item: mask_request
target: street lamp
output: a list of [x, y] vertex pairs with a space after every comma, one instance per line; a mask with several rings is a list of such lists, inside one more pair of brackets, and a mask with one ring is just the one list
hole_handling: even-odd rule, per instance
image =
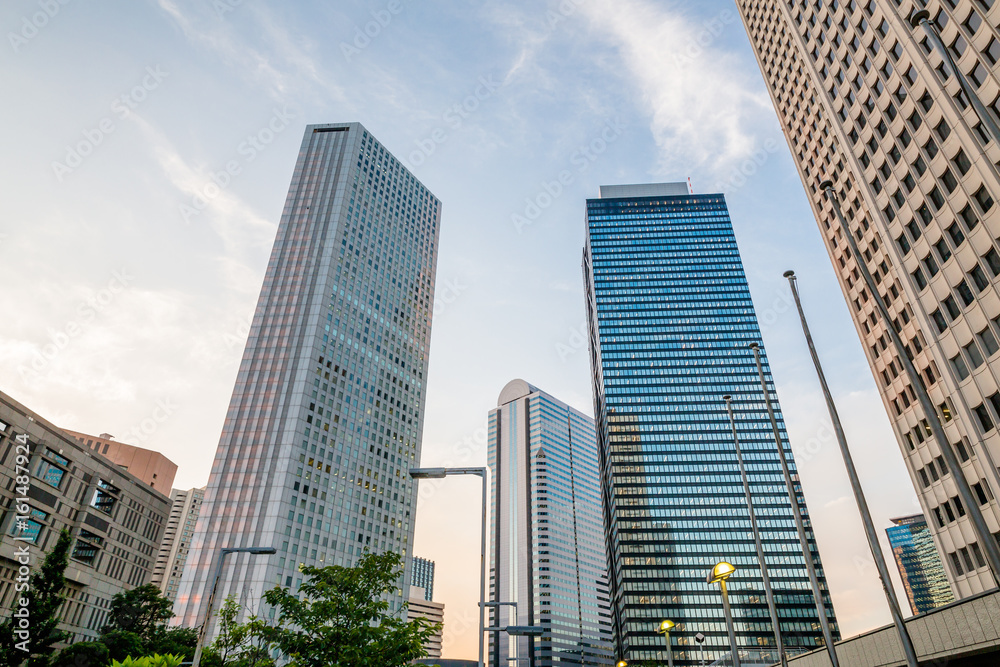
[[487, 523], [487, 468], [482, 467], [478, 468], [416, 468], [410, 469], [409, 474], [412, 479], [442, 479], [450, 475], [473, 475], [482, 477], [482, 516], [481, 539], [481, 572], [479, 614], [479, 652], [478, 667], [485, 667], [484, 656], [484, 643], [486, 596], [486, 545]]
[[622, 660], [617, 663], [616, 667], [628, 667], [628, 663], [626, 661]]
[[766, 562], [759, 528], [756, 520], [752, 496], [747, 473], [737, 432], [735, 419], [732, 407], [732, 395], [726, 395], [722, 397], [725, 401], [734, 441], [736, 453], [745, 494], [753, 536], [769, 611], [771, 618], [776, 645], [782, 667], [787, 667], [787, 664], [777, 610], [768, 569]]
[[1000, 128], [995, 122], [970, 84], [965, 74], [957, 65], [952, 55], [942, 42], [941, 38], [930, 19], [930, 12], [925, 9], [914, 13], [910, 20], [911, 25], [915, 28], [919, 26], [924, 29], [933, 47], [940, 55], [957, 80], [961, 89], [972, 106], [984, 127], [990, 134], [993, 141], [1000, 145]]
[[794, 271], [788, 271], [783, 275], [789, 281], [807, 343], [821, 386], [858, 508], [860, 512], [867, 538], [898, 635], [909, 667], [918, 667], [918, 661], [912, 641], [904, 622], [891, 581], [879, 539], [842, 426], [840, 419], [806, 320], [797, 288]]
[[820, 190], [824, 191], [832, 206], [857, 266], [879, 313], [900, 363], [904, 368], [912, 390], [916, 393], [921, 410], [930, 426], [933, 437], [937, 441], [942, 456], [959, 492], [959, 496], [966, 509], [976, 536], [983, 550], [995, 581], [1000, 584], [1000, 546], [989, 529], [977, 500], [973, 494], [967, 478], [945, 433], [937, 411], [925, 386], [923, 378], [916, 369], [907, 350], [893, 324], [893, 320], [874, 280], [858, 249], [856, 240], [851, 231], [841, 209], [832, 181], [826, 180], [819, 184]]
[[672, 646], [670, 632], [676, 625], [672, 620], [663, 620], [659, 627], [659, 632], [665, 635], [668, 653], [668, 663], [669, 667], [674, 667], [672, 651]]
[[735, 566], [724, 561], [717, 564], [708, 575], [707, 580], [708, 584], [719, 583], [720, 587], [731, 650], [732, 661], [733, 667], [740, 667], [740, 662], [733, 621], [729, 600], [726, 581], [736, 570]]
[[246, 553], [252, 555], [269, 555], [277, 553], [275, 548], [261, 547], [248, 547], [244, 548], [220, 548], [213, 577], [213, 583], [210, 593], [205, 617], [199, 627], [198, 636], [195, 652], [192, 662], [192, 667], [199, 667], [206, 631], [211, 618], [218, 586], [225, 557], [232, 553]]
[[832, 667], [839, 667], [839, 662], [832, 634], [812, 553], [790, 467], [784, 448], [780, 431], [763, 368], [759, 343], [753, 342], [749, 346], [753, 353], [770, 421], [779, 459], [793, 514], [810, 584], [814, 597], [818, 618]]
[[703, 667], [704, 667], [705, 663], [705, 658], [704, 653], [706, 636], [703, 633], [699, 632], [695, 636], [695, 642], [699, 645], [700, 649], [701, 657], [701, 663]]

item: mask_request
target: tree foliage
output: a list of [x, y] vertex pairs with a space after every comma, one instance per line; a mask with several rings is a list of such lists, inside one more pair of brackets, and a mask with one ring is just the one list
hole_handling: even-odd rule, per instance
[[[69, 531], [63, 530], [52, 549], [44, 558], [39, 569], [31, 575], [27, 590], [15, 594], [15, 602], [20, 598], [26, 599], [27, 605], [14, 604], [10, 618], [0, 625], [0, 665], [17, 667], [27, 660], [29, 667], [46, 667], [54, 650], [53, 645], [64, 639], [66, 634], [57, 629], [60, 619], [57, 612], [64, 599], [63, 591], [65, 587], [64, 573], [67, 566], [72, 538]], [[20, 619], [14, 616], [23, 609], [27, 610], [27, 644], [18, 644], [25, 639], [15, 633], [20, 629]]]
[[165, 623], [173, 617], [171, 601], [162, 595], [159, 589], [154, 584], [147, 584], [115, 595], [112, 599], [107, 625], [103, 629], [104, 634], [116, 630], [134, 633], [148, 643], [154, 641]]
[[246, 623], [240, 624], [236, 621], [240, 612], [240, 606], [234, 597], [228, 597], [217, 615], [218, 634], [212, 645], [206, 649], [202, 659], [203, 667], [272, 667], [274, 663], [269, 654], [269, 643], [265, 636], [266, 623], [255, 615], [251, 615]]
[[277, 626], [264, 629], [266, 638], [291, 660], [290, 667], [401, 667], [426, 654], [422, 644], [440, 628], [424, 619], [407, 622], [390, 613], [385, 596], [396, 588], [402, 569], [402, 558], [391, 551], [378, 555], [365, 553], [354, 568], [335, 566], [320, 568], [308, 566], [300, 568], [306, 579], [297, 596], [287, 589], [277, 587], [265, 593], [265, 601], [279, 611]]
[[105, 667], [111, 660], [107, 646], [98, 640], [97, 642], [81, 642], [70, 646], [60, 652], [51, 662], [51, 667]]

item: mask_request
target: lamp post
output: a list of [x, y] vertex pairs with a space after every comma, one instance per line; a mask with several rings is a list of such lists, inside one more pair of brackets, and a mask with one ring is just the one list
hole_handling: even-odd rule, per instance
[[735, 566], [727, 562], [720, 562], [712, 569], [707, 578], [707, 584], [719, 583], [720, 587], [731, 650], [732, 663], [733, 667], [741, 667], [729, 599], [726, 581], [736, 570]]
[[790, 468], [784, 449], [775, 413], [763, 369], [759, 345], [755, 342], [749, 345], [754, 355], [764, 397], [790, 502], [807, 571], [815, 601], [819, 621], [832, 667], [839, 667], [839, 661], [833, 639], [812, 554]]
[[913, 643], [903, 620], [902, 616], [885, 561], [883, 552], [846, 438], [844, 431], [806, 320], [797, 288], [794, 271], [788, 271], [783, 275], [789, 281], [807, 343], [821, 386], [858, 508], [863, 522], [864, 528], [896, 629], [909, 667], [918, 667], [918, 661]]
[[765, 558], [760, 531], [755, 516], [753, 502], [746, 469], [737, 432], [736, 424], [732, 406], [732, 395], [726, 395], [722, 397], [725, 401], [733, 436], [737, 459], [741, 475], [754, 541], [763, 581], [769, 613], [771, 618], [776, 646], [782, 667], [787, 667], [787, 663], [777, 610], [767, 564]]
[[973, 494], [968, 481], [942, 426], [939, 416], [926, 388], [893, 324], [893, 320], [872, 276], [858, 249], [856, 241], [843, 215], [832, 181], [827, 180], [820, 183], [819, 187], [826, 195], [832, 206], [852, 254], [879, 313], [899, 361], [904, 368], [912, 390], [916, 393], [920, 407], [936, 441], [971, 521], [972, 526], [985, 555], [995, 581], [1000, 583], [1000, 546], [990, 532], [977, 500]]
[[672, 620], [663, 620], [660, 624], [658, 632], [664, 634], [667, 646], [668, 656], [668, 663], [669, 667], [674, 667], [673, 655], [672, 652], [672, 645], [670, 632], [676, 625]]
[[485, 667], [484, 656], [484, 640], [486, 597], [486, 545], [487, 523], [487, 468], [482, 467], [478, 468], [418, 468], [410, 469], [409, 474], [412, 479], [442, 479], [450, 475], [473, 475], [482, 477], [482, 516], [481, 539], [481, 572], [479, 614], [479, 650], [478, 667]]
[[930, 20], [930, 11], [923, 9], [914, 13], [910, 20], [911, 25], [915, 28], [919, 26], [924, 29], [932, 45], [942, 58], [957, 80], [961, 89], [972, 106], [984, 127], [990, 134], [994, 142], [1000, 145], [1000, 129], [983, 104], [975, 90], [971, 86], [965, 74], [957, 65], [954, 59], [942, 41], [934, 25]]
[[211, 618], [218, 586], [225, 557], [232, 553], [247, 553], [253, 555], [269, 555], [277, 553], [275, 548], [255, 547], [245, 548], [220, 548], [215, 569], [213, 576], [213, 582], [209, 597], [205, 616], [199, 627], [197, 643], [192, 661], [192, 667], [199, 667], [208, 625]]
[[701, 663], [703, 667], [704, 667], [705, 663], [705, 659], [704, 654], [706, 636], [700, 632], [695, 635], [695, 640], [698, 644], [700, 648], [701, 659]]

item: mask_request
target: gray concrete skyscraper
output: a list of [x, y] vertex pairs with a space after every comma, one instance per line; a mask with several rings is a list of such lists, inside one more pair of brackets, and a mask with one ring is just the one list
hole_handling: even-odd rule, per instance
[[[942, 554], [950, 584], [959, 598], [994, 588], [984, 546], [1000, 534], [1000, 508], [994, 499], [1000, 492], [1000, 294], [1000, 170], [1000, 142], [990, 129], [1000, 104], [1000, 4], [990, 0], [857, 0], [816, 3], [787, 0], [737, 0], [737, 5], [857, 331], [936, 546]], [[952, 448], [992, 537], [975, 535], [968, 496], [963, 500], [953, 470], [939, 464], [947, 448]], [[945, 444], [932, 437], [928, 411], [920, 406], [915, 384], [924, 385], [943, 423]], [[891, 316], [891, 323], [879, 316], [872, 291], [864, 282], [859, 263], [866, 265]], [[843, 227], [820, 183], [831, 180], [846, 221]], [[930, 24], [915, 28], [910, 21], [920, 9], [930, 11]], [[891, 343], [890, 326], [906, 345], [902, 353]], [[910, 378], [901, 359], [911, 359], [920, 379]], [[934, 34], [957, 65], [958, 73], [945, 61]], [[860, 253], [850, 251], [846, 234], [855, 237]], [[960, 89], [959, 72], [970, 82], [967, 90]], [[988, 108], [977, 112], [976, 99]]]
[[488, 459], [492, 482], [491, 601], [516, 604], [491, 609], [491, 626], [530, 625], [545, 627], [546, 633], [538, 639], [491, 633], [488, 664], [521, 667], [551, 667], [557, 665], [613, 665], [606, 559], [604, 546], [597, 445], [593, 419], [521, 380], [512, 381], [502, 390], [497, 407], [489, 415]]
[[[182, 624], [193, 627], [205, 611], [211, 569], [221, 547], [276, 547], [275, 556], [230, 555], [223, 572], [218, 600], [231, 594], [256, 607], [263, 591], [278, 584], [296, 589], [301, 582], [300, 565], [351, 565], [365, 551], [395, 551], [410, 563], [416, 488], [406, 472], [420, 457], [441, 203], [360, 124], [308, 125], [301, 147], [212, 470], [175, 609]], [[406, 571], [389, 603], [394, 611], [407, 599], [410, 576]]]

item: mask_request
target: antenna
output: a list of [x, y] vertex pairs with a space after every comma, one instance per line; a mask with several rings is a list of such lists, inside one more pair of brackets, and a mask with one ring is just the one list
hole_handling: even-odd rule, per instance
[[693, 195], [694, 193], [691, 177], [688, 177], [687, 182], [688, 180], [689, 192], [689, 193]]

